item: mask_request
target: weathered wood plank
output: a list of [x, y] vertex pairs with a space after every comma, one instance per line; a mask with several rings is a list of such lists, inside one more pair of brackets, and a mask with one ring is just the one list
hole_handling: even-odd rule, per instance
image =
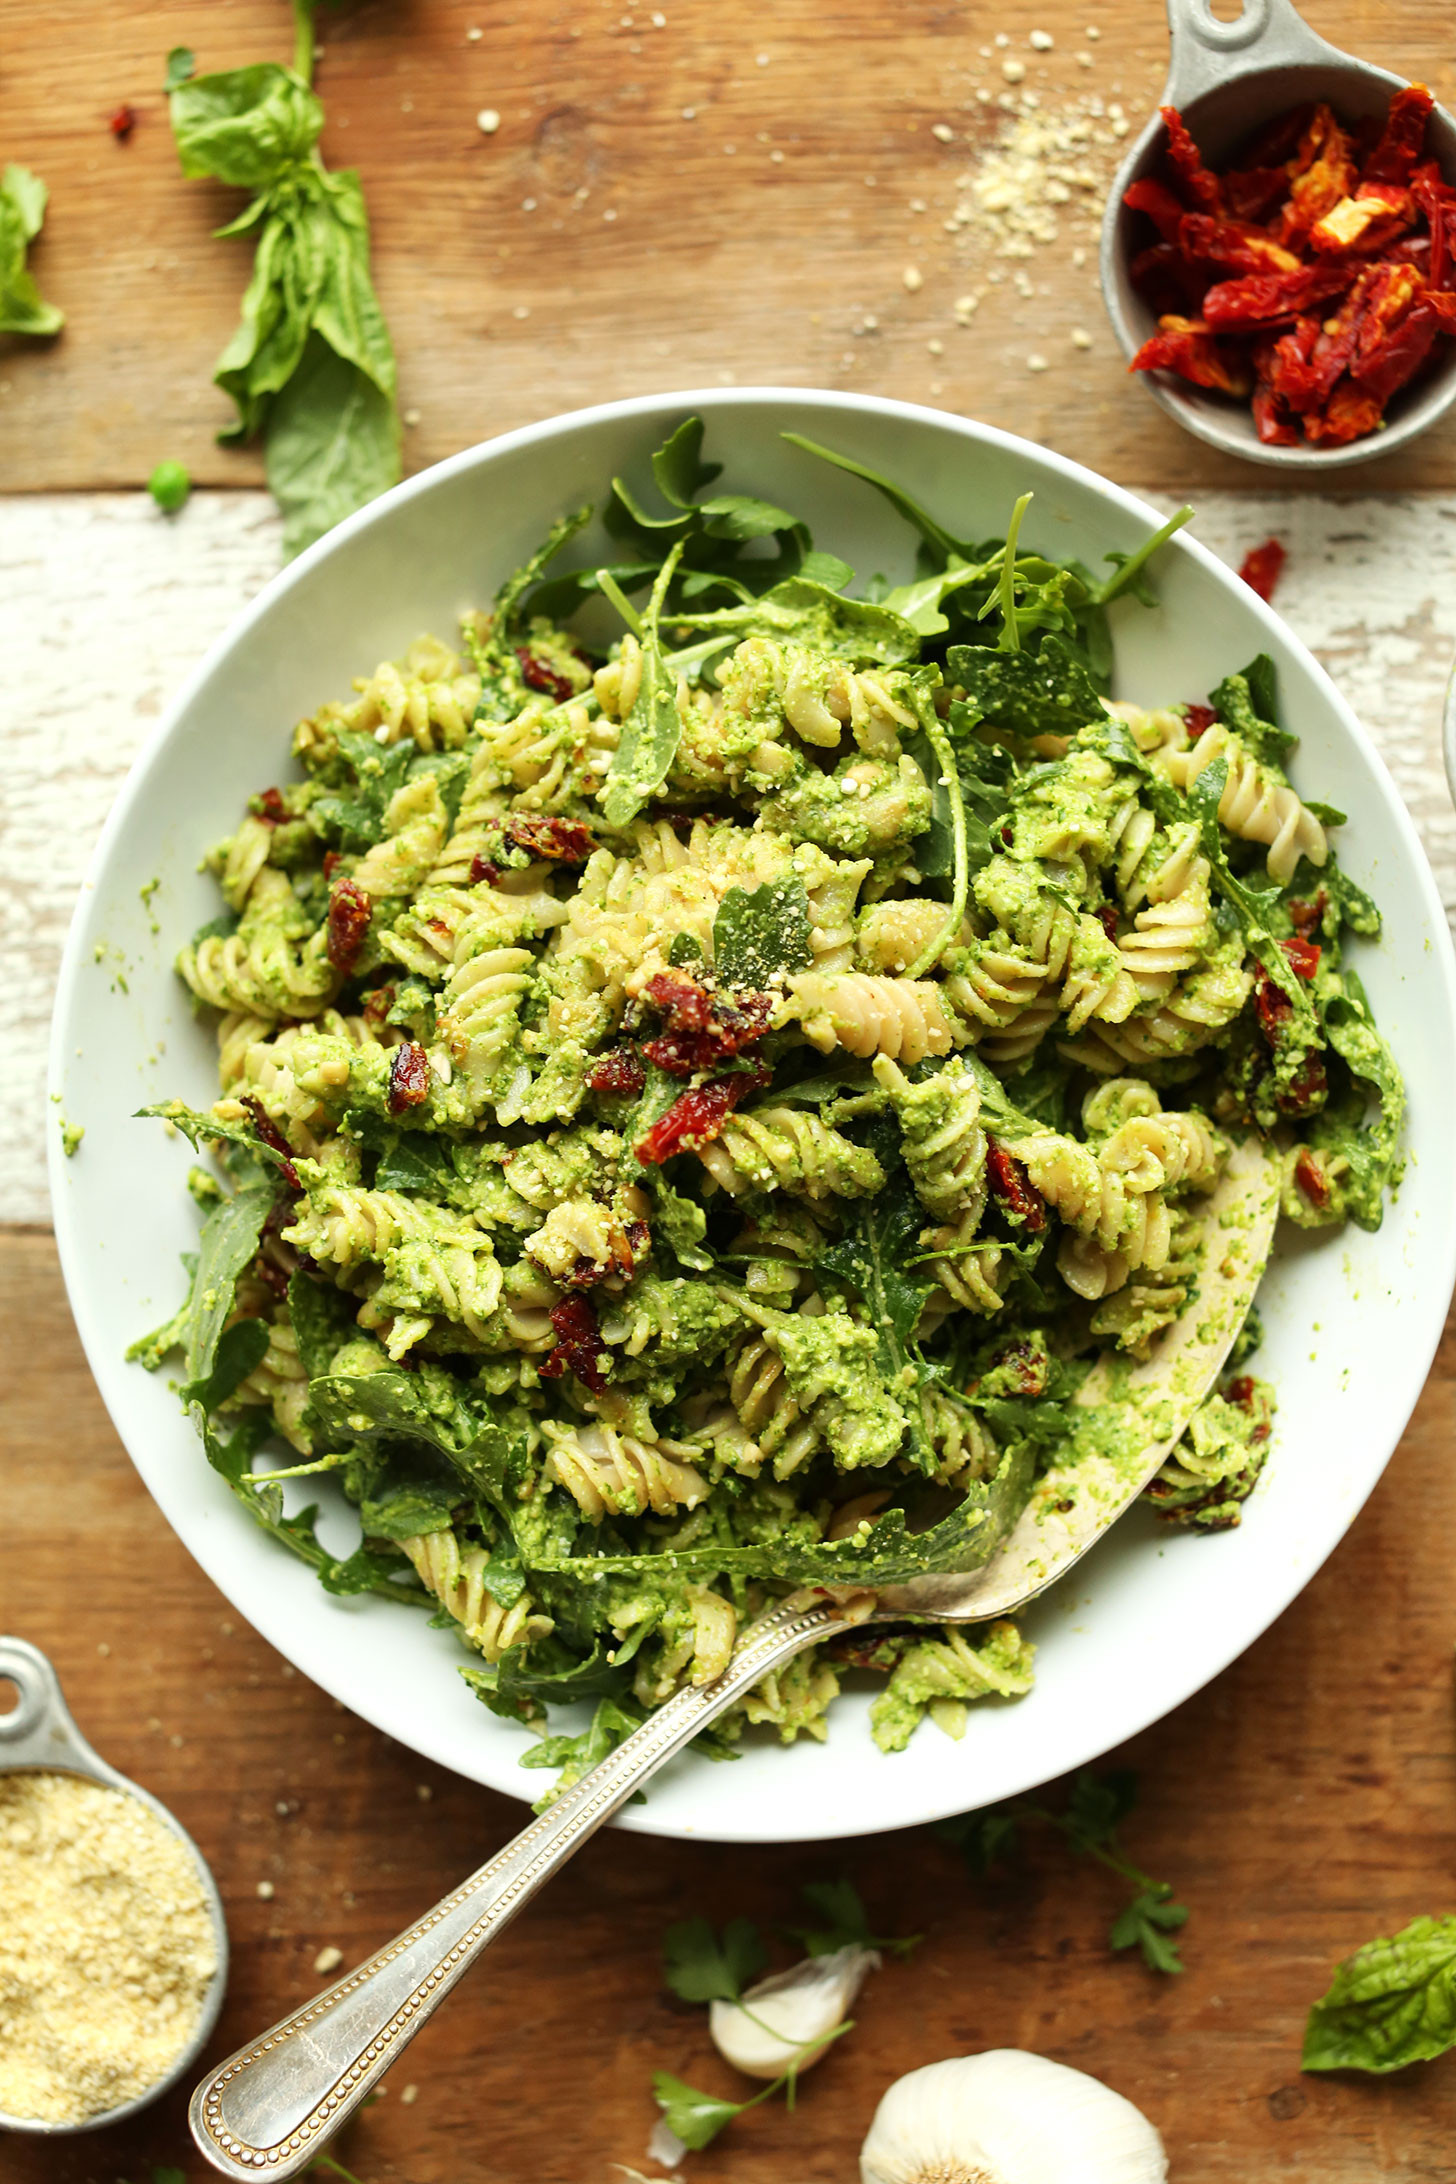
[[[1094, 94], [1136, 128], [1162, 85], [1167, 33], [1152, 0], [1047, 0], [1033, 20], [1055, 38], [1046, 54], [1026, 44], [1033, 17], [919, 0], [894, 8], [783, 0], [770, 11], [722, 0], [513, 8], [503, 0], [438, 0], [404, 7], [369, 0], [323, 19], [327, 157], [361, 167], [374, 223], [379, 290], [398, 345], [412, 466], [515, 425], [605, 397], [728, 380], [860, 388], [943, 404], [1038, 438], [1120, 478], [1184, 488], [1252, 482], [1249, 470], [1183, 434], [1126, 375], [1103, 314], [1094, 266], [1100, 190], [1025, 267], [996, 259], [955, 218], [962, 178], [1005, 120], [995, 100], [1032, 94], [1053, 110]], [[284, 0], [234, 0], [226, 9], [170, 0], [99, 9], [92, 0], [55, 0], [43, 15], [6, 0], [0, 6], [0, 146], [49, 180], [54, 202], [36, 269], [70, 322], [58, 343], [0, 348], [0, 489], [139, 485], [162, 456], [182, 459], [201, 481], [253, 483], [257, 458], [214, 446], [230, 408], [208, 383], [248, 278], [249, 245], [210, 237], [242, 204], [240, 193], [180, 180], [159, 85], [170, 45], [191, 44], [207, 69], [289, 54]], [[1456, 80], [1445, 0], [1327, 0], [1313, 11], [1327, 37], [1430, 83], [1449, 104]], [[1456, 486], [1456, 422], [1359, 475], [1360, 489]], [[114, 142], [106, 118], [125, 99], [139, 114], [129, 142]], [[971, 327], [956, 325], [953, 300], [987, 286]], [[1114, 138], [1090, 162], [1104, 184], [1119, 148]], [[487, 107], [503, 116], [491, 138], [474, 121]], [[1014, 87], [1000, 73], [1008, 57], [1027, 70]], [[1086, 353], [1071, 346], [1077, 326], [1094, 336]]]
[[[872, 1979], [857, 2008], [858, 2029], [807, 2080], [798, 2114], [760, 2110], [690, 2165], [698, 2184], [846, 2184], [878, 2094], [905, 2069], [991, 2044], [1031, 2046], [1101, 2075], [1146, 2107], [1164, 2131], [1178, 2184], [1414, 2184], [1448, 2174], [1454, 2062], [1378, 2083], [1299, 2078], [1302, 2017], [1339, 1954], [1422, 1911], [1444, 1911], [1456, 1846], [1449, 1551], [1456, 1497], [1449, 1452], [1456, 1409], [1456, 1328], [1452, 1328], [1408, 1436], [1365, 1516], [1301, 1599], [1235, 1668], [1116, 1758], [1140, 1769], [1144, 1795], [1128, 1843], [1191, 1907], [1184, 1978], [1163, 1980], [1104, 1949], [1115, 1884], [1043, 1844], [990, 1890], [970, 1885], [955, 1855], [925, 1830], [835, 1845], [734, 1850], [607, 1835], [591, 1845], [506, 1937], [402, 2063], [340, 2152], [364, 2184], [608, 2184], [617, 2162], [644, 2169], [655, 2067], [734, 2097], [734, 2077], [710, 2051], [702, 2018], [659, 1988], [657, 1954], [665, 1927], [686, 1915], [791, 1920], [803, 1881], [848, 1874], [884, 1931], [927, 1934], [915, 1958]], [[133, 1475], [105, 1417], [75, 1338], [48, 1236], [0, 1237], [0, 1320], [9, 1332], [3, 1387], [8, 1439], [3, 1621], [51, 1653], [81, 1725], [111, 1759], [171, 1803], [215, 1865], [236, 1951], [218, 2055], [314, 1991], [313, 1956], [328, 1943], [356, 1962], [514, 1831], [525, 1808], [426, 1765], [336, 1707], [242, 1624], [191, 1562]], [[97, 2184], [174, 2162], [201, 2183], [180, 2100], [103, 2140], [5, 2146], [5, 2184]]]

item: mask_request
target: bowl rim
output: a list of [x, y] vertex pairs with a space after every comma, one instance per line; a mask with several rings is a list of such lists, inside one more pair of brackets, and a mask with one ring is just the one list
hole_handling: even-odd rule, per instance
[[[881, 416], [1028, 458], [1156, 530], [1165, 519], [1155, 507], [1073, 459], [1020, 435], [931, 406], [840, 390], [768, 385], [671, 389], [560, 413], [478, 443], [412, 476], [347, 518], [272, 578], [212, 644], [153, 726], [132, 763], [88, 862], [57, 977], [46, 1092], [58, 1095], [64, 1085], [67, 1036], [84, 961], [84, 911], [147, 784], [150, 769], [204, 684], [274, 605], [343, 544], [444, 483], [511, 453], [586, 427], [654, 416], [702, 414], [711, 428], [714, 413], [788, 405], [816, 407], [823, 415]], [[1456, 1220], [1447, 1209], [1439, 1279], [1427, 1292], [1429, 1321], [1407, 1400], [1391, 1408], [1389, 1451], [1352, 1497], [1326, 1510], [1308, 1566], [1268, 1584], [1233, 1645], [1213, 1647], [1172, 1697], [1130, 1694], [1111, 1735], [1093, 1724], [1058, 1752], [1055, 1770], [1030, 1771], [1013, 1795], [1090, 1763], [1149, 1727], [1204, 1688], [1267, 1631], [1329, 1558], [1384, 1473], [1429, 1376], [1456, 1279]], [[1387, 787], [1391, 820], [1426, 911], [1447, 1020], [1456, 1027], [1456, 951], [1424, 846], [1380, 753], [1327, 672], [1267, 603], [1249, 590], [1240, 605], [1296, 653], [1368, 767]], [[749, 1843], [842, 1839], [924, 1824], [968, 1810], [965, 1791], [947, 1775], [947, 1788], [911, 1817], [882, 1818], [855, 1811], [774, 1814], [774, 1830], [716, 1822], [710, 1799], [701, 1820], [667, 1820], [653, 1804], [624, 1810], [611, 1824], [629, 1831], [688, 1840]], [[90, 1301], [91, 1291], [58, 1132], [49, 1130], [47, 1162], [58, 1252], [76, 1326], [103, 1401], [110, 1346]], [[244, 1599], [203, 1560], [199, 1544], [173, 1523], [183, 1544], [235, 1609], [288, 1660], [293, 1661], [287, 1615], [245, 1589]], [[309, 1662], [301, 1671], [364, 1720], [453, 1772], [462, 1771], [447, 1749], [417, 1740], [361, 1703], [360, 1695]], [[1169, 541], [1167, 550], [1190, 556], [1222, 586], [1237, 587], [1239, 579], [1213, 552], [1184, 528]], [[137, 1462], [128, 1433], [106, 1403], [113, 1426], [164, 1517], [173, 1522], [167, 1501]], [[506, 1796], [528, 1798], [529, 1786], [498, 1786]]]

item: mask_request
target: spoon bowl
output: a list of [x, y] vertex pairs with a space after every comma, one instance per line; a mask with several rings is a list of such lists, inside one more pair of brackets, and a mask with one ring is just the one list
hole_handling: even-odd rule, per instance
[[[1169, 73], [1159, 104], [1177, 106], [1207, 162], [1215, 167], [1258, 129], [1298, 105], [1325, 102], [1346, 122], [1381, 116], [1406, 79], [1331, 46], [1305, 23], [1289, 0], [1248, 0], [1239, 19], [1226, 23], [1213, 15], [1206, 0], [1167, 0], [1171, 42]], [[1277, 446], [1260, 442], [1248, 404], [1157, 371], [1138, 374], [1149, 395], [1186, 430], [1228, 454], [1282, 469], [1323, 474], [1389, 454], [1421, 434], [1456, 401], [1456, 343], [1446, 341], [1433, 366], [1395, 396], [1383, 427], [1343, 447]], [[1114, 331], [1129, 361], [1157, 329], [1157, 316], [1129, 277], [1139, 219], [1123, 202], [1128, 187], [1158, 167], [1165, 132], [1156, 113], [1135, 141], [1113, 183], [1104, 212], [1099, 269], [1104, 299]], [[1456, 183], [1456, 121], [1438, 104], [1427, 123], [1426, 151]]]
[[185, 1848], [194, 1861], [210, 1913], [217, 1964], [191, 2036], [161, 2078], [130, 2101], [76, 2121], [59, 2122], [0, 2113], [0, 2129], [37, 2136], [62, 2137], [102, 2129], [128, 2120], [166, 2093], [195, 2066], [218, 2020], [227, 1979], [228, 1941], [222, 1901], [212, 1874], [195, 1843], [168, 1809], [156, 1797], [109, 1765], [84, 1739], [67, 1708], [54, 1668], [40, 1649], [18, 1638], [0, 1635], [0, 1681], [14, 1685], [18, 1700], [10, 1712], [0, 1715], [0, 1776], [22, 1772], [71, 1774], [129, 1796], [147, 1807]]

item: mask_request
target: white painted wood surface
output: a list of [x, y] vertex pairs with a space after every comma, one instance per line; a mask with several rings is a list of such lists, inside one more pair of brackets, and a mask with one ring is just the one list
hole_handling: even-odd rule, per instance
[[[0, 502], [0, 968], [12, 1028], [0, 1050], [0, 1223], [45, 1223], [44, 1135], [57, 1124], [44, 1098], [44, 1059], [52, 992], [73, 898], [97, 835], [130, 762], [189, 669], [278, 565], [278, 526], [265, 494], [196, 494], [178, 519], [163, 519], [143, 493], [20, 497]], [[1456, 640], [1456, 497], [1429, 495], [1341, 500], [1224, 493], [1204, 496], [1194, 529], [1234, 566], [1247, 548], [1272, 534], [1284, 539], [1290, 556], [1276, 604], [1334, 676], [1371, 730], [1419, 827], [1447, 905], [1456, 920], [1456, 821], [1442, 771], [1439, 716]]]

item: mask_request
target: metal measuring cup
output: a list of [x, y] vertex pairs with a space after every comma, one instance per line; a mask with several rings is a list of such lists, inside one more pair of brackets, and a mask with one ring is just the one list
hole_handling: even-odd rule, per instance
[[163, 2076], [133, 2100], [76, 2122], [58, 2122], [12, 2115], [0, 2109], [0, 2129], [43, 2136], [68, 2136], [121, 2123], [154, 2102], [192, 2071], [217, 2022], [225, 1990], [228, 1964], [228, 1942], [222, 1902], [212, 1874], [195, 1843], [159, 1799], [108, 1765], [84, 1739], [69, 1713], [54, 1669], [41, 1651], [22, 1639], [0, 1635], [0, 1680], [12, 1682], [19, 1697], [13, 1710], [0, 1716], [0, 1775], [26, 1771], [77, 1775], [134, 1798], [146, 1805], [189, 1852], [196, 1865], [211, 1917], [218, 1966], [202, 2003], [194, 2033]]
[[[1347, 121], [1382, 115], [1405, 79], [1336, 48], [1312, 31], [1289, 0], [1247, 0], [1242, 15], [1232, 23], [1218, 20], [1204, 0], [1167, 0], [1171, 42], [1169, 74], [1159, 103], [1178, 107], [1207, 162], [1216, 166], [1253, 132], [1298, 104], [1324, 101]], [[1249, 405], [1162, 373], [1139, 373], [1144, 388], [1180, 425], [1215, 447], [1254, 462], [1313, 473], [1339, 469], [1395, 451], [1424, 431], [1456, 400], [1456, 343], [1447, 343], [1437, 365], [1395, 396], [1384, 427], [1344, 446], [1268, 445], [1259, 440]], [[1156, 167], [1164, 130], [1156, 114], [1137, 138], [1111, 187], [1101, 232], [1100, 271], [1104, 300], [1117, 338], [1129, 360], [1156, 329], [1156, 315], [1129, 279], [1136, 216], [1122, 203], [1126, 188]], [[1448, 180], [1456, 182], [1456, 121], [1437, 105], [1427, 124], [1426, 155], [1437, 160]]]

